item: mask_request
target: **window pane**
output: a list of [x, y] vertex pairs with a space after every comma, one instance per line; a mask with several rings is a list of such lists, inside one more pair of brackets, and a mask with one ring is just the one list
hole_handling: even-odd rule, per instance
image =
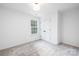
[[37, 32], [37, 21], [35, 20], [31, 20], [31, 30], [32, 34], [38, 33]]

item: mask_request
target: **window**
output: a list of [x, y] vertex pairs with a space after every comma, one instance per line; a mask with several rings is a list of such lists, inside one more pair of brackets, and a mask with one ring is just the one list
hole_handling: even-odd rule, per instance
[[31, 32], [32, 34], [36, 34], [37, 32], [37, 21], [35, 20], [31, 20]]

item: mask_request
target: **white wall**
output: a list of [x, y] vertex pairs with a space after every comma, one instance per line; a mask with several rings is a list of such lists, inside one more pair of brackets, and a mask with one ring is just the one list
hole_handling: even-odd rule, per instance
[[63, 24], [62, 31], [62, 41], [67, 44], [68, 44], [79, 47], [79, 8], [74, 8], [63, 12], [63, 23], [62, 26]]
[[63, 16], [62, 18], [62, 13], [63, 12], [59, 11], [57, 13], [57, 39], [58, 43], [61, 43], [62, 41], [62, 22], [63, 18], [62, 20]]
[[57, 16], [58, 18], [58, 13], [56, 12], [54, 13], [53, 13], [50, 23], [50, 29], [51, 29], [50, 33], [51, 35], [50, 42], [54, 44], [58, 44], [57, 31], [57, 26], [58, 20]]
[[0, 7], [0, 50], [3, 49], [15, 46], [21, 44], [31, 41], [35, 40], [35, 37], [37, 40], [38, 36], [36, 33], [36, 35], [32, 35], [31, 33], [30, 26], [30, 20], [31, 20], [33, 16], [29, 16], [27, 13], [26, 15], [18, 11], [13, 10], [8, 8], [2, 7]]

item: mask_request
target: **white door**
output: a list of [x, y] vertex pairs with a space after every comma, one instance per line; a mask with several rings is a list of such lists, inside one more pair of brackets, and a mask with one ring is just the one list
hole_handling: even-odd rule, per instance
[[50, 37], [49, 26], [48, 22], [44, 21], [41, 21], [41, 36], [43, 40], [50, 42]]

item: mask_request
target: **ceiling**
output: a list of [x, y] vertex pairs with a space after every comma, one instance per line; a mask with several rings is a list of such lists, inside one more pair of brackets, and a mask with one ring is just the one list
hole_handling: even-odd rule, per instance
[[61, 11], [61, 12], [66, 10], [74, 8], [79, 7], [79, 4], [77, 3], [47, 3], [49, 4], [45, 4], [41, 5], [41, 8], [40, 13], [41, 13], [48, 16], [53, 14], [54, 12]]
[[[40, 13], [49, 14], [55, 11], [59, 11], [57, 10], [63, 11], [71, 8], [78, 7], [79, 7], [79, 4], [77, 3], [43, 3], [45, 4], [42, 3], [40, 7], [40, 12], [39, 10]], [[33, 13], [34, 12], [32, 7], [31, 3], [1, 3], [0, 6], [2, 6], [14, 9], [25, 13]]]

